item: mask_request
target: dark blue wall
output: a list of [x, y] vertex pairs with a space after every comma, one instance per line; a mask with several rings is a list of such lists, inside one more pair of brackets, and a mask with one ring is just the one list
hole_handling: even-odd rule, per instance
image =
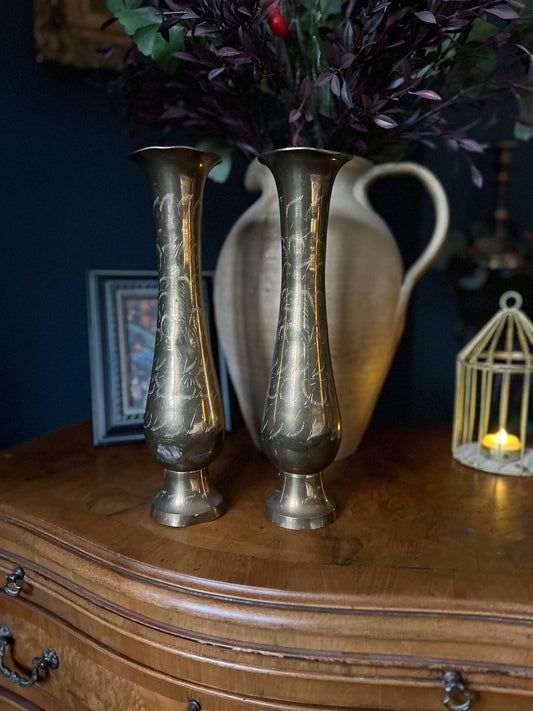
[[[415, 422], [452, 422], [456, 355], [464, 343], [460, 333], [464, 326], [459, 306], [459, 295], [447, 284], [443, 274], [432, 268], [421, 280], [415, 289], [410, 316], [414, 328], [411, 334], [413, 357], [411, 363], [410, 382], [411, 396], [406, 410], [408, 419]], [[452, 155], [427, 151], [423, 162], [438, 175], [447, 193], [450, 205], [450, 216], [451, 229], [467, 234], [472, 224], [487, 218], [492, 213], [495, 175], [494, 168], [494, 154], [489, 148], [476, 161], [486, 179], [482, 189], [473, 186], [469, 171], [464, 165], [458, 168]], [[533, 141], [520, 145], [513, 153], [513, 159], [506, 196], [506, 203], [511, 219], [515, 222], [519, 236], [533, 228], [533, 187], [532, 183]], [[488, 144], [513, 138], [514, 107], [510, 107], [508, 123], [495, 128], [485, 137]], [[505, 285], [488, 297], [490, 317], [498, 310], [499, 294], [511, 287]], [[524, 302], [533, 300], [533, 282], [523, 292]], [[428, 231], [429, 214], [425, 214], [419, 238], [423, 242], [423, 233]], [[527, 315], [533, 319], [533, 311], [527, 310]]]
[[[111, 111], [109, 99], [101, 89], [89, 86], [79, 75], [36, 63], [33, 41], [31, 3], [15, 3], [3, 21], [0, 31], [1, 60], [0, 65], [0, 182], [2, 265], [0, 281], [0, 447], [4, 447], [91, 415], [85, 283], [87, 268], [126, 269], [156, 269], [155, 241], [148, 184], [142, 172], [127, 156], [138, 147], [136, 140], [127, 136], [124, 120]], [[233, 184], [215, 185], [210, 181], [206, 189], [204, 241], [204, 268], [214, 268], [219, 244], [241, 210]], [[225, 205], [222, 211], [213, 205]], [[240, 182], [238, 170], [234, 180]]]
[[[0, 447], [5, 447], [91, 415], [85, 281], [87, 268], [126, 269], [155, 269], [154, 235], [148, 187], [144, 175], [126, 156], [139, 145], [127, 136], [123, 119], [111, 111], [106, 93], [81, 81], [75, 73], [65, 73], [36, 63], [32, 34], [31, 3], [13, 3], [0, 28], [0, 81], [1, 211], [2, 266], [0, 282], [0, 364]], [[417, 286], [410, 309], [407, 330], [379, 411], [386, 418], [406, 418], [418, 421], [450, 421], [458, 315], [455, 295], [446, 290], [438, 274], [428, 273]], [[242, 165], [229, 184], [221, 186], [208, 182], [204, 212], [204, 268], [214, 268], [219, 246], [232, 223], [250, 200], [241, 187]], [[466, 229], [471, 220], [486, 213], [490, 206], [490, 193], [472, 187], [465, 173], [455, 177], [448, 161], [431, 154], [426, 160], [443, 180], [451, 196], [453, 225]], [[510, 209], [524, 229], [533, 226], [532, 204], [528, 182], [533, 151], [531, 145], [518, 152], [510, 190]], [[412, 207], [413, 226], [419, 207]]]

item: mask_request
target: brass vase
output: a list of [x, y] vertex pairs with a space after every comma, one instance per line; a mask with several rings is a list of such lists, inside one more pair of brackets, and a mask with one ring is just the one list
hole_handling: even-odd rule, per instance
[[264, 154], [259, 160], [271, 170], [277, 186], [281, 223], [282, 268], [280, 305], [274, 354], [261, 428], [261, 439], [264, 452], [279, 470], [277, 487], [265, 503], [265, 517], [274, 524], [290, 529], [316, 529], [329, 524], [335, 517], [335, 505], [325, 492], [322, 472], [335, 458], [341, 439], [341, 421], [331, 362], [328, 337], [325, 295], [325, 260], [328, 217], [331, 193], [336, 173], [351, 156], [317, 149], [289, 148]]
[[135, 152], [130, 156], [144, 171], [150, 184], [157, 237], [158, 271], [158, 312], [153, 364], [145, 414], [145, 435], [150, 452], [165, 467], [163, 488], [152, 502], [151, 516], [159, 523], [170, 526], [186, 526], [215, 519], [224, 512], [222, 498], [209, 482], [208, 467], [220, 451], [224, 439], [225, 425], [222, 400], [211, 349], [203, 300], [201, 258], [201, 225], [203, 194], [206, 178], [212, 167], [221, 161], [218, 155], [186, 147], [149, 147]]

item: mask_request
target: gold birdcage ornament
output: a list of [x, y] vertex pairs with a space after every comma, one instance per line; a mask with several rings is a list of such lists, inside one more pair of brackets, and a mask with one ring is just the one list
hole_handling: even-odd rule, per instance
[[453, 458], [465, 465], [494, 474], [518, 476], [533, 476], [533, 450], [527, 447], [531, 374], [533, 366], [532, 350], [533, 342], [533, 323], [520, 309], [522, 305], [522, 297], [517, 291], [506, 291], [499, 300], [500, 310], [458, 354], [456, 362], [456, 375], [452, 449]]

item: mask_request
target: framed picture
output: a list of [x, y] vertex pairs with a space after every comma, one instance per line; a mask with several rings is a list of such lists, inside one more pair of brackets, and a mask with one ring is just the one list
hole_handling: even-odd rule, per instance
[[[152, 365], [157, 321], [157, 274], [153, 271], [127, 271], [89, 270], [88, 275], [88, 312], [93, 432], [93, 441], [96, 446], [144, 439], [143, 422]], [[234, 424], [236, 407], [222, 351], [217, 339], [213, 316], [212, 299], [213, 272], [205, 272], [203, 276], [204, 299], [211, 343], [223, 398], [227, 429], [231, 430]]]
[[[36, 59], [40, 62], [47, 61], [79, 69], [102, 69], [114, 67], [123, 57], [125, 52], [131, 45], [131, 40], [118, 22], [114, 22], [103, 28], [103, 26], [112, 16], [106, 9], [105, 0], [33, 0], [33, 30], [36, 49]], [[113, 51], [102, 52], [105, 47]]]

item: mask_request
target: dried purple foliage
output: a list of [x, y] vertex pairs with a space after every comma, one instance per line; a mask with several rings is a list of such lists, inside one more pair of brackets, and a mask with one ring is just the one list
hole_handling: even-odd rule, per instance
[[[159, 3], [139, 0], [108, 0], [108, 7], [123, 20], [117, 7], [129, 14], [152, 8], [152, 18], [170, 53], [162, 62], [160, 45], [156, 60], [133, 50], [119, 70], [111, 88], [124, 100], [133, 131], [147, 125], [165, 133], [184, 128], [193, 136], [213, 138], [230, 149], [237, 149], [249, 158], [274, 147], [289, 145], [318, 146], [377, 159], [391, 156], [395, 150], [417, 142], [431, 147], [441, 143], [460, 152], [475, 153], [484, 149], [471, 135], [482, 120], [461, 119], [465, 108], [492, 105], [496, 110], [511, 98], [522, 127], [532, 126], [533, 32], [531, 1], [515, 0], [424, 0], [409, 3], [379, 0], [265, 0], [163, 0]], [[289, 25], [287, 36], [278, 37], [269, 30], [268, 15], [278, 7]], [[169, 58], [176, 62], [173, 71], [167, 71]]]

